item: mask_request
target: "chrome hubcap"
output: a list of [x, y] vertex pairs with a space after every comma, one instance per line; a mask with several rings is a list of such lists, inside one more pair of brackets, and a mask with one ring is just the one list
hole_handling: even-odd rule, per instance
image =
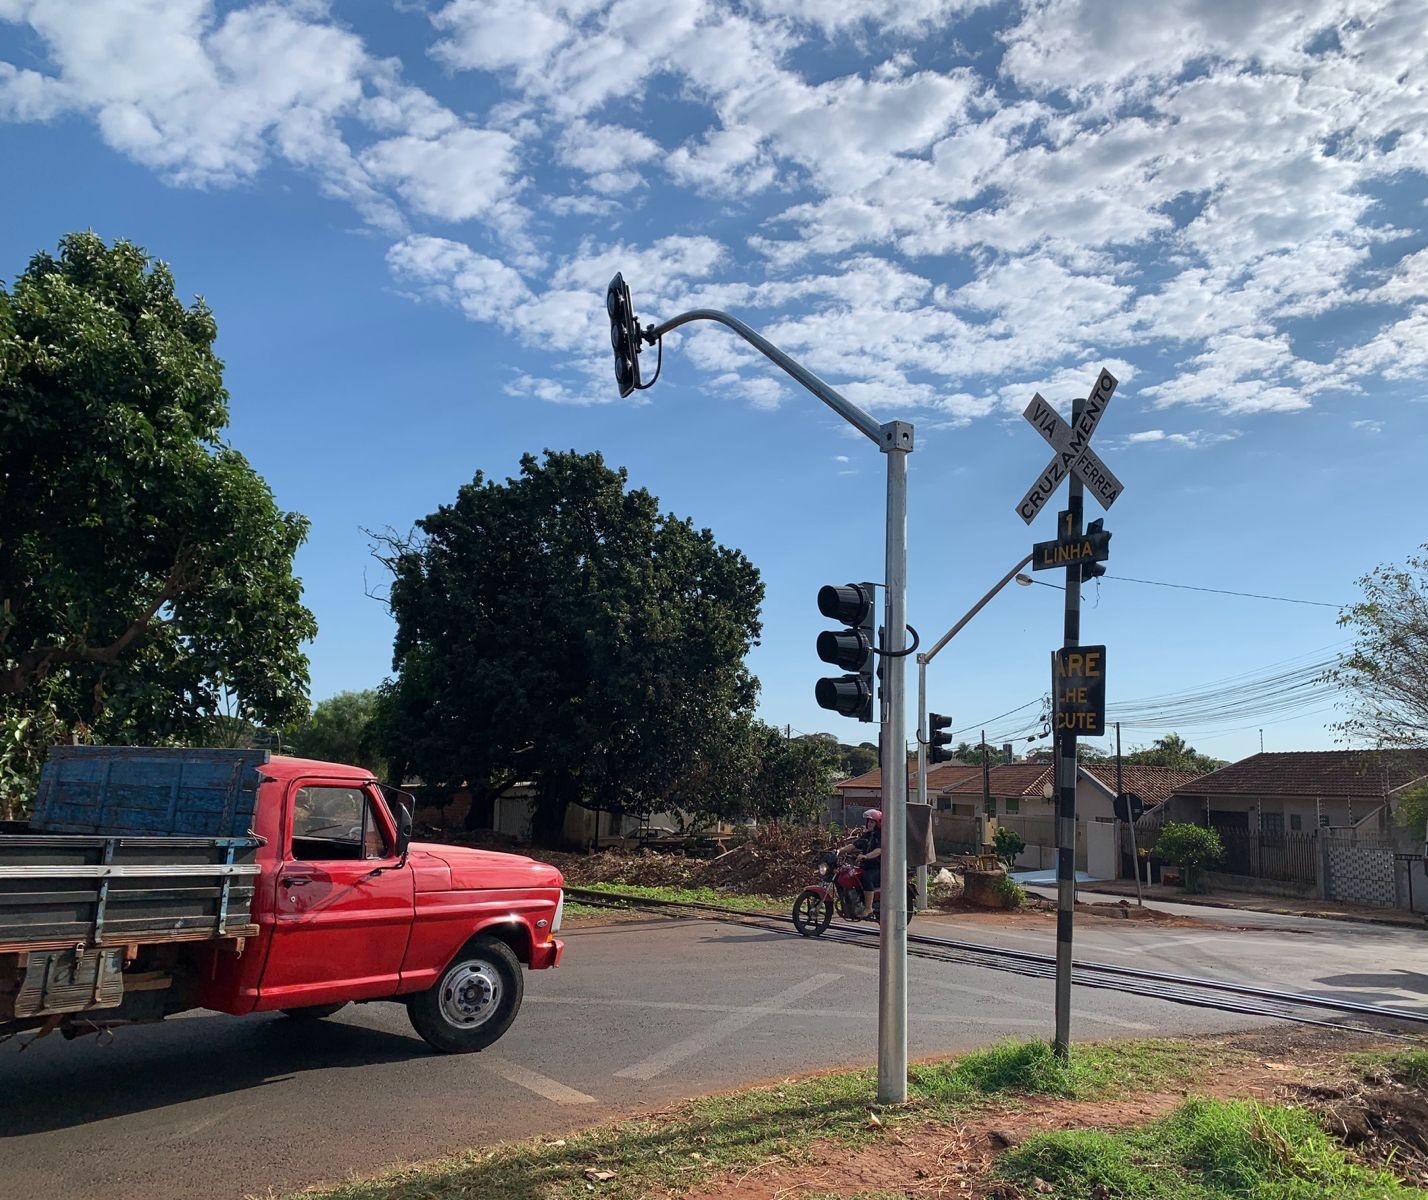
[[443, 1018], [454, 1027], [468, 1029], [481, 1025], [493, 1015], [500, 1002], [503, 986], [500, 976], [494, 968], [482, 961], [459, 964], [445, 979], [441, 993], [440, 1006]]

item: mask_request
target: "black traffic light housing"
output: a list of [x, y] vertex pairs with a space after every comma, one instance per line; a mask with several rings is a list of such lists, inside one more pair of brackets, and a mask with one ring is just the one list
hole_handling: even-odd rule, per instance
[[[1098, 518], [1087, 525], [1084, 537], [1094, 548], [1097, 554], [1104, 558], [1109, 552], [1109, 541], [1112, 535], [1104, 529], [1104, 518]], [[1104, 576], [1107, 570], [1102, 561], [1082, 564], [1082, 577], [1083, 581]]]
[[620, 396], [626, 397], [642, 387], [638, 357], [640, 350], [640, 329], [634, 313], [629, 287], [617, 271], [607, 289], [607, 309], [611, 324], [611, 339], [614, 356], [616, 377]]
[[950, 761], [953, 753], [947, 748], [951, 742], [951, 735], [946, 732], [952, 722], [950, 716], [934, 713], [928, 713], [928, 762], [935, 763]]
[[818, 679], [814, 695], [819, 706], [865, 722], [873, 721], [874, 685], [874, 584], [825, 585], [818, 593], [818, 608], [824, 616], [841, 622], [846, 628], [819, 632], [816, 649], [820, 659], [845, 670], [845, 675]]

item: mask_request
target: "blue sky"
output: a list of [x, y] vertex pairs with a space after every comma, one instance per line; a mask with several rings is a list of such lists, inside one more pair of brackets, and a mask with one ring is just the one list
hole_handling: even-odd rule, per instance
[[[1105, 364], [1122, 379], [1095, 443], [1127, 487], [1113, 511], [1110, 574], [1344, 604], [1360, 574], [1427, 541], [1422, 500], [1428, 364], [1428, 7], [1410, 2], [1164, 0], [1150, 20], [1138, 0], [746, 0], [439, 0], [339, 5], [148, 0], [0, 0], [0, 279], [74, 228], [140, 241], [215, 309], [232, 401], [231, 439], [314, 529], [298, 565], [322, 630], [311, 652], [315, 698], [377, 682], [390, 669], [391, 623], [365, 591], [382, 583], [361, 528], [411, 525], [480, 469], [502, 478], [528, 449], [598, 449], [664, 502], [749, 554], [767, 580], [764, 642], [753, 654], [766, 719], [859, 741], [872, 731], [815, 707], [819, 585], [881, 576], [882, 463], [877, 451], [728, 334], [709, 326], [669, 338], [659, 387], [620, 402], [611, 375], [602, 291], [621, 268], [643, 318], [709, 304], [736, 312], [879, 417], [912, 420], [910, 617], [934, 638], [1053, 526], [1049, 514], [1029, 533], [1012, 508], [1046, 460], [1045, 444], [1019, 414], [1038, 389], [1065, 413]], [[1109, 644], [1109, 699], [1130, 717], [1138, 700], [1329, 653], [1344, 640], [1332, 609], [1107, 581], [1087, 587], [1083, 640]], [[1030, 731], [1039, 697], [1060, 632], [1059, 592], [1012, 587], [947, 649], [929, 671], [931, 706], [995, 736]], [[1328, 696], [1264, 718], [1207, 720], [1184, 730], [1199, 747], [1227, 757], [1267, 749], [1332, 746]], [[1125, 731], [1131, 745], [1170, 731], [1150, 720]]]

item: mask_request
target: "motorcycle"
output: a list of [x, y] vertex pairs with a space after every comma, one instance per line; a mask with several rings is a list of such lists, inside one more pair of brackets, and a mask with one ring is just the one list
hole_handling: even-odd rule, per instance
[[[856, 860], [842, 863], [839, 850], [831, 850], [821, 855], [818, 869], [819, 882], [804, 889], [795, 900], [792, 916], [795, 928], [804, 937], [821, 935], [830, 925], [835, 911], [847, 921], [861, 921], [866, 913], [863, 891], [863, 870]], [[910, 921], [917, 901], [915, 879], [909, 878], [907, 912]], [[879, 916], [878, 897], [874, 897], [871, 917], [876, 921]]]

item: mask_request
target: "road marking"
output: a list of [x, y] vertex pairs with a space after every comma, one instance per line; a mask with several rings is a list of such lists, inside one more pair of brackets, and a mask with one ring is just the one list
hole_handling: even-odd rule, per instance
[[843, 978], [840, 974], [817, 974], [755, 1006], [739, 1010], [688, 1038], [676, 1043], [640, 1062], [616, 1072], [617, 1077], [647, 1081], [663, 1073], [687, 1058], [713, 1047], [721, 1041], [772, 1012], [781, 1011], [804, 996], [817, 991]]
[[[1039, 1007], [1042, 1002], [1011, 993], [997, 992], [936, 979], [919, 979], [915, 987], [930, 986], [940, 990], [969, 994], [999, 1005], [1010, 1002]], [[1149, 1031], [1156, 1028], [1150, 1024], [1095, 1014], [1077, 1010], [1075, 1019], [1136, 1031]], [[997, 1017], [985, 1019], [991, 1024], [1026, 1025], [1042, 1025], [1044, 1021]], [[874, 975], [878, 974], [877, 968], [849, 964], [848, 969]], [[911, 1019], [921, 1021], [940, 1018], [915, 1010], [910, 1013]], [[964, 1016], [956, 1020], [966, 1020]]]
[[597, 1103], [595, 1098], [523, 1066], [484, 1052], [478, 1059], [478, 1064], [506, 1080], [558, 1104], [568, 1105]]
[[[526, 996], [523, 1004], [544, 1004], [611, 1007], [716, 1013], [753, 1013], [759, 1015], [781, 1015], [789, 1012], [786, 1006], [773, 1007], [766, 1005], [742, 1006], [709, 1003], [615, 999], [604, 997], [536, 997]], [[837, 1008], [798, 1008], [797, 1016], [822, 1017], [841, 1020], [876, 1019], [877, 1011], [862, 1011], [841, 1007]], [[964, 1014], [919, 1014], [919, 1019], [952, 1023], [965, 1023], [967, 1018]], [[1007, 1019], [1010, 1024], [1040, 1024], [1038, 1022]]]

